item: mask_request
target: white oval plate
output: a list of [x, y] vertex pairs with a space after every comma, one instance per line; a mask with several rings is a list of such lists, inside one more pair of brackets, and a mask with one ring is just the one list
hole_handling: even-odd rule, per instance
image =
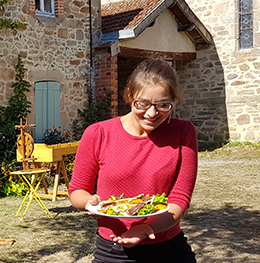
[[102, 213], [97, 210], [101, 210], [101, 204], [99, 204], [94, 206], [90, 205], [88, 206], [87, 210], [92, 213], [96, 215], [109, 217], [111, 218], [115, 218], [120, 219], [118, 218], [125, 219], [135, 219], [148, 217], [153, 216], [167, 212], [169, 210], [169, 206], [166, 207], [168, 208], [161, 210], [160, 210], [152, 214], [142, 215], [123, 216], [117, 215], [111, 215]]

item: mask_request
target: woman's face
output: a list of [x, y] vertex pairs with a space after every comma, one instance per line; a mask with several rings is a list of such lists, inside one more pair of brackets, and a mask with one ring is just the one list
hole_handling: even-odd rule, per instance
[[148, 109], [144, 110], [137, 109], [134, 105], [134, 100], [146, 100], [151, 103], [166, 102], [171, 102], [172, 100], [169, 95], [166, 88], [160, 85], [161, 84], [157, 84], [148, 87], [144, 92], [140, 92], [134, 99], [131, 106], [131, 113], [133, 117], [134, 121], [134, 125], [137, 132], [140, 136], [144, 136], [149, 134], [168, 118], [170, 112], [161, 112], [156, 109], [155, 105], [151, 105]]

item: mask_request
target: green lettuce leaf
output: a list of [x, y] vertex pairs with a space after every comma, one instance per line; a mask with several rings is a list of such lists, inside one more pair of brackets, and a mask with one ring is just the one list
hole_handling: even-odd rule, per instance
[[156, 194], [155, 197], [154, 201], [153, 202], [154, 205], [160, 204], [164, 204], [167, 205], [168, 198], [167, 198], [165, 193], [161, 194], [163, 195]]

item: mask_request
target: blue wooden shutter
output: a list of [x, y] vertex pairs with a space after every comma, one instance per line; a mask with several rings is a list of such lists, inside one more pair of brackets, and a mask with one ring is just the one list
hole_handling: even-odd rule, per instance
[[53, 128], [51, 127], [55, 126], [58, 128], [60, 125], [60, 84], [57, 82], [48, 82], [48, 101], [47, 105], [48, 105], [47, 111], [48, 113], [48, 128]]
[[36, 82], [35, 85], [35, 121], [36, 125], [35, 134], [35, 142], [42, 142], [43, 135], [46, 130], [55, 126], [58, 128], [61, 124], [60, 119], [60, 84], [57, 82]]

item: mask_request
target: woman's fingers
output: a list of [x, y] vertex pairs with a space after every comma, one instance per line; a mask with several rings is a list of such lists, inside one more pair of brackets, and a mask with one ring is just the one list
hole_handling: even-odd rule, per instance
[[142, 224], [137, 226], [136, 226], [125, 232], [120, 236], [110, 235], [111, 239], [115, 242], [125, 247], [132, 247], [136, 245], [146, 238], [155, 239], [155, 235], [153, 229], [147, 224]]
[[110, 235], [110, 236], [114, 242], [116, 242], [118, 244], [128, 248], [135, 246], [136, 244], [140, 242], [141, 241], [134, 239], [136, 238], [131, 239], [129, 238], [127, 239], [119, 237], [121, 236], [117, 237], [113, 235]]
[[91, 205], [96, 205], [102, 201], [102, 198], [98, 195], [96, 194], [92, 196], [89, 200], [85, 206], [85, 209], [88, 210], [88, 206]]
[[97, 205], [100, 201], [101, 203], [102, 199], [99, 195], [95, 194], [96, 195], [93, 195], [91, 199], [90, 198], [89, 202], [91, 205]]

